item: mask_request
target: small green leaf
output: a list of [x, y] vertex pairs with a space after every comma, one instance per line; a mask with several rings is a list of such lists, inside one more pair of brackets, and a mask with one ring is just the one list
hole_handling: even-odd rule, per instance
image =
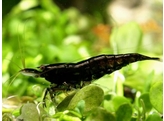
[[85, 107], [84, 112], [89, 111], [98, 106], [101, 104], [104, 98], [104, 94], [103, 90], [99, 87], [94, 85], [91, 85], [87, 86], [78, 91], [75, 95], [70, 102], [68, 106], [68, 109], [74, 109], [77, 105], [79, 101], [84, 100], [85, 102]]
[[44, 118], [45, 115], [46, 117], [45, 111], [43, 110], [44, 109], [35, 104], [31, 103], [26, 103], [28, 104], [24, 104], [21, 109], [21, 114], [18, 118], [17, 116], [17, 120], [30, 121], [39, 121]]
[[69, 116], [64, 114], [59, 118], [59, 121], [82, 121], [77, 117]]
[[130, 105], [130, 101], [126, 98], [121, 96], [117, 96], [113, 98], [112, 101], [115, 112], [120, 106], [121, 105], [125, 103], [129, 103]]
[[129, 121], [131, 119], [132, 113], [132, 108], [130, 104], [126, 103], [127, 104], [122, 104], [118, 109], [116, 112], [116, 117], [117, 121]]
[[116, 120], [113, 114], [112, 114], [108, 112], [104, 109], [100, 107], [96, 108], [94, 110], [90, 115], [90, 117], [89, 115], [85, 121], [115, 121]]
[[56, 110], [60, 112], [61, 111], [67, 110], [66, 109], [68, 106], [71, 100], [75, 94], [77, 92], [75, 92], [69, 95], [57, 106]]
[[158, 115], [160, 114], [154, 113], [150, 115], [149, 115], [146, 120], [147, 121], [162, 121], [162, 118]]
[[150, 95], [150, 101], [154, 108], [161, 113], [163, 113], [163, 82], [161, 81], [156, 82], [152, 87], [151, 87], [149, 95]]
[[150, 102], [149, 94], [148, 93], [142, 94], [139, 98], [140, 101], [142, 99], [143, 100], [146, 111], [150, 111], [152, 108], [152, 106]]
[[85, 101], [83, 100], [81, 100], [77, 105], [77, 107], [75, 109], [77, 112], [82, 114], [84, 110], [85, 105]]

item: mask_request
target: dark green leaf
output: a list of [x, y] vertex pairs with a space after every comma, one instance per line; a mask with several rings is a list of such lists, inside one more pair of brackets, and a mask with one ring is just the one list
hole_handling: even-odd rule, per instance
[[132, 108], [130, 104], [122, 104], [118, 109], [116, 112], [116, 117], [117, 121], [130, 121], [132, 114]]
[[142, 94], [139, 99], [140, 101], [142, 98], [146, 111], [150, 111], [152, 108], [152, 106], [150, 102], [149, 93], [144, 93], [146, 94]]
[[60, 112], [61, 111], [62, 111], [66, 110], [71, 100], [75, 94], [77, 92], [75, 92], [69, 95], [57, 106], [56, 110]]
[[98, 106], [100, 106], [100, 105], [102, 102], [104, 98], [104, 94], [103, 90], [99, 87], [94, 85], [91, 85], [87, 86], [78, 91], [75, 95], [70, 102], [68, 106], [68, 109], [74, 109], [77, 105], [79, 101], [84, 100], [85, 102], [85, 107], [84, 111], [87, 112], [85, 111], [89, 111]]

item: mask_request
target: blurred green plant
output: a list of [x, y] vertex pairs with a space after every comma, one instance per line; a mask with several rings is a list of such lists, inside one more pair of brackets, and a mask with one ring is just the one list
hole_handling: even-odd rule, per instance
[[[35, 120], [45, 119], [50, 120], [54, 118], [59, 120], [70, 121], [90, 120], [105, 121], [106, 119], [114, 121], [121, 120], [144, 120], [148, 121], [154, 119], [160, 120], [161, 109], [162, 105], [162, 86], [161, 82], [162, 78], [162, 67], [160, 62], [149, 61], [134, 63], [122, 69], [93, 82], [95, 85], [90, 85], [83, 88], [73, 94], [66, 97], [63, 93], [57, 97], [56, 101], [60, 104], [56, 107], [51, 101], [46, 109], [38, 108], [41, 104], [35, 105], [33, 103], [37, 103], [42, 101], [42, 96], [44, 89], [48, 87], [50, 83], [43, 79], [20, 76], [15, 78], [15, 76], [21, 68], [28, 67], [34, 68], [43, 64], [46, 64], [62, 62], [76, 62], [98, 54], [113, 54], [137, 52], [151, 56], [162, 56], [162, 44], [157, 44], [161, 49], [156, 50], [155, 48], [147, 49], [144, 44], [149, 40], [143, 39], [144, 34], [137, 23], [131, 22], [121, 26], [109, 25], [113, 27], [112, 31], [106, 45], [99, 45], [99, 41], [101, 41], [95, 33], [94, 34], [93, 28], [100, 24], [100, 20], [93, 16], [85, 14], [81, 14], [76, 8], [69, 8], [62, 11], [50, 0], [37, 1], [33, 0], [23, 4], [23, 2], [14, 7], [14, 8], [3, 20], [3, 31], [2, 35], [3, 43], [2, 61], [3, 65], [2, 72], [3, 78], [2, 83], [3, 107], [3, 120], [12, 119], [13, 116], [28, 120], [29, 112], [35, 112], [34, 119]], [[135, 96], [134, 100], [130, 95], [130, 99], [125, 96], [124, 85], [130, 87], [130, 92]], [[157, 92], [158, 98], [160, 100], [153, 100], [156, 99], [154, 92]], [[12, 105], [16, 106], [17, 110], [13, 109]], [[147, 42], [150, 44], [155, 44], [152, 42]], [[20, 104], [22, 107], [19, 111]], [[99, 46], [97, 50], [96, 44]], [[29, 104], [25, 102], [31, 102]], [[14, 102], [14, 104], [9, 104]]]

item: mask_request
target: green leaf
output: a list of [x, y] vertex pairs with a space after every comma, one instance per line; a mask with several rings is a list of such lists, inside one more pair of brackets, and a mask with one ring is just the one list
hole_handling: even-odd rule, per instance
[[66, 109], [68, 106], [71, 100], [75, 94], [77, 92], [75, 92], [69, 95], [65, 98], [64, 99], [57, 107], [56, 110], [58, 111], [62, 111], [66, 110]]
[[[114, 49], [119, 49], [116, 51], [119, 53], [126, 53], [128, 48], [129, 53], [130, 52], [137, 52], [138, 48], [139, 49], [142, 37], [142, 33], [143, 34], [139, 26], [136, 22], [130, 22], [128, 23], [123, 25], [118, 28], [113, 29], [110, 42]], [[121, 51], [122, 52], [118, 52], [120, 49]], [[130, 47], [132, 48], [129, 48]]]
[[83, 100], [81, 100], [77, 105], [77, 107], [75, 109], [77, 112], [82, 114], [84, 110], [85, 105], [85, 101]]
[[21, 114], [18, 118], [17, 116], [17, 120], [30, 121], [39, 121], [45, 117], [42, 117], [46, 115], [44, 109], [39, 106], [35, 104], [31, 103], [26, 103], [28, 104], [24, 104], [21, 109]]
[[150, 115], [149, 115], [146, 120], [147, 121], [162, 121], [162, 118], [158, 115], [160, 114], [154, 113]]
[[113, 114], [108, 112], [104, 109], [100, 107], [96, 108], [94, 110], [90, 115], [90, 117], [89, 115], [85, 121], [115, 121], [116, 120]]
[[59, 119], [59, 121], [82, 121], [77, 117], [75, 117], [66, 115], [62, 115]]
[[88, 86], [87, 86], [78, 91], [75, 95], [70, 102], [68, 106], [68, 109], [74, 109], [77, 105], [79, 101], [84, 100], [85, 102], [85, 107], [84, 112], [89, 111], [90, 111], [94, 108], [100, 106], [100, 105], [102, 102], [104, 98], [104, 94], [103, 90], [99, 87], [94, 85], [90, 85]]
[[116, 112], [116, 117], [117, 121], [129, 121], [131, 119], [132, 113], [132, 109], [131, 105], [126, 103], [126, 104], [121, 105]]
[[157, 81], [151, 88], [149, 93], [150, 97], [150, 101], [154, 108], [161, 113], [163, 113], [163, 82], [161, 81]]
[[113, 106], [115, 111], [123, 104], [128, 103], [130, 104], [130, 102], [127, 98], [119, 96], [117, 96], [112, 99]]
[[139, 98], [140, 101], [142, 99], [143, 100], [146, 111], [150, 111], [152, 108], [152, 106], [150, 102], [149, 93], [146, 93], [142, 94]]

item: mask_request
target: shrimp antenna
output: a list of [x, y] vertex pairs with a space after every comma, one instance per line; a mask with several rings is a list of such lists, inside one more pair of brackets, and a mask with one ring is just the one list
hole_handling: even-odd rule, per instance
[[[18, 36], [18, 42], [20, 50], [21, 59], [23, 67], [24, 69], [25, 67], [25, 59], [23, 55], [24, 52], [22, 46], [20, 42], [20, 36]], [[25, 31], [25, 27], [24, 26], [23, 31]], [[18, 28], [19, 30], [19, 26], [18, 24]], [[24, 37], [22, 38], [25, 38], [25, 34]]]
[[[20, 73], [18, 71], [17, 73], [13, 75], [8, 79], [10, 80], [11, 78], [11, 82], [8, 84], [6, 96], [4, 97], [7, 97], [7, 94], [9, 90], [10, 86], [16, 78]], [[7, 80], [5, 83], [8, 82]]]
[[[25, 68], [25, 59], [23, 55], [24, 55], [23, 46], [22, 46], [20, 41], [20, 37], [19, 33], [20, 35], [19, 28], [20, 30], [20, 26], [18, 23], [17, 33], [18, 31], [18, 41], [17, 39], [18, 43], [19, 49], [21, 57], [21, 60], [23, 68]], [[10, 86], [16, 78], [20, 73], [21, 72], [17, 72], [17, 73], [13, 75], [8, 79], [10, 80], [11, 78], [11, 82], [9, 82], [7, 89], [7, 93], [9, 90]], [[12, 63], [14, 63], [18, 68], [22, 69], [19, 65], [12, 61]], [[25, 25], [23, 28], [23, 31], [25, 31]], [[7, 98], [7, 94], [6, 92], [6, 96]], [[25, 38], [25, 34], [24, 37], [22, 38]], [[8, 82], [7, 80], [5, 83]], [[10, 61], [11, 61], [11, 60], [10, 59]]]
[[18, 64], [13, 61], [9, 59], [5, 59], [5, 60], [9, 61], [19, 68], [20, 69], [22, 69]]

